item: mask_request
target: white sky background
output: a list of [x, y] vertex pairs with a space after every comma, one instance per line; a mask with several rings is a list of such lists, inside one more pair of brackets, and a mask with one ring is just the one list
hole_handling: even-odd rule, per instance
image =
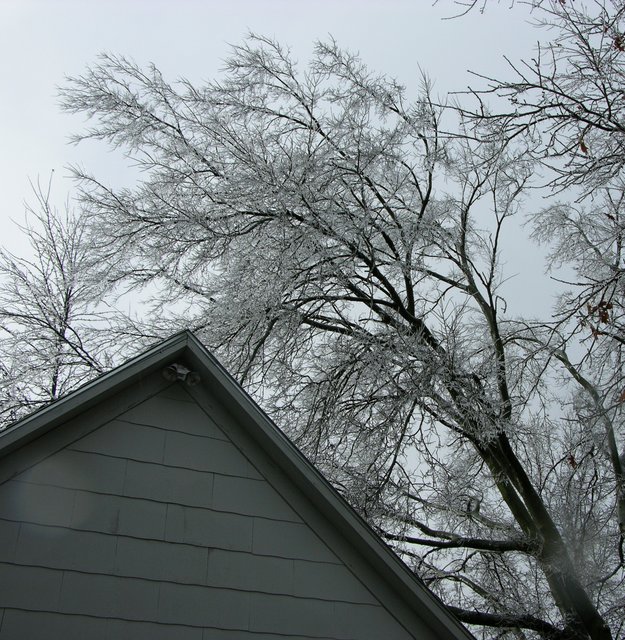
[[[528, 9], [520, 4], [510, 8], [510, 0], [491, 0], [484, 15], [477, 11], [459, 19], [443, 20], [456, 12], [451, 0], [440, 0], [434, 7], [431, 0], [208, 0], [0, 0], [0, 187], [0, 244], [19, 254], [25, 245], [11, 220], [24, 221], [24, 200], [32, 199], [28, 179], [46, 182], [54, 169], [54, 200], [61, 205], [71, 188], [66, 166], [77, 163], [100, 177], [116, 182], [124, 182], [124, 167], [99, 144], [67, 145], [68, 137], [81, 128], [81, 119], [59, 112], [55, 90], [67, 75], [78, 75], [104, 51], [131, 57], [141, 65], [153, 62], [170, 82], [183, 76], [197, 83], [217, 76], [230, 44], [240, 43], [248, 31], [271, 36], [290, 47], [303, 67], [315, 41], [331, 34], [343, 48], [358, 52], [371, 69], [394, 76], [414, 94], [421, 68], [434, 80], [436, 95], [480, 84], [468, 74], [469, 69], [493, 76], [509, 75], [503, 55], [514, 61], [532, 56], [538, 38], [549, 36], [527, 24]], [[507, 272], [519, 273], [508, 286], [515, 288], [521, 301], [532, 300], [546, 312], [548, 286], [539, 259], [528, 259], [527, 246], [512, 247]], [[537, 277], [544, 281], [544, 287], [536, 286]]]

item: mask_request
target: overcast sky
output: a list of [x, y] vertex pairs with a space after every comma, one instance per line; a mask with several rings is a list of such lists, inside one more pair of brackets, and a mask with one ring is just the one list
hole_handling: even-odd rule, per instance
[[197, 82], [217, 76], [230, 44], [238, 44], [249, 30], [271, 36], [290, 46], [301, 63], [305, 63], [315, 41], [332, 35], [342, 47], [359, 52], [369, 67], [397, 78], [410, 89], [416, 87], [420, 68], [431, 76], [439, 96], [477, 84], [467, 71], [474, 70], [489, 75], [506, 75], [504, 55], [513, 60], [531, 56], [541, 32], [527, 24], [528, 9], [518, 3], [511, 9], [509, 0], [491, 0], [486, 13], [475, 11], [461, 19], [444, 20], [456, 11], [451, 0], [389, 0], [0, 0], [0, 74], [3, 94], [0, 103], [0, 177], [2, 188], [0, 203], [0, 243], [19, 251], [22, 243], [12, 229], [11, 220], [23, 221], [25, 199], [29, 198], [28, 179], [47, 181], [53, 169], [56, 199], [61, 202], [71, 187], [66, 166], [75, 162], [100, 175], [115, 177], [116, 162], [101, 146], [93, 144], [74, 147], [67, 144], [68, 136], [80, 128], [80, 119], [59, 112], [55, 88], [63, 84], [65, 75], [78, 75], [104, 51], [129, 56], [141, 65], [153, 61], [169, 81], [182, 76]]

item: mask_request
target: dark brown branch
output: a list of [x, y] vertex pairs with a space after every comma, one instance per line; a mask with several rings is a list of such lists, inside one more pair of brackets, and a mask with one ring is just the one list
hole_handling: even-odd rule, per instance
[[472, 624], [500, 628], [518, 628], [536, 631], [546, 639], [551, 640], [580, 640], [578, 636], [568, 629], [561, 629], [545, 621], [530, 615], [520, 615], [497, 613], [499, 614], [467, 610], [451, 606], [447, 606], [448, 611], [455, 615], [459, 620], [467, 624]]
[[405, 535], [399, 535], [387, 533], [382, 533], [383, 537], [388, 540], [433, 547], [442, 549], [451, 548], [469, 548], [486, 551], [500, 552], [516, 551], [531, 554], [534, 550], [532, 545], [528, 542], [523, 540], [493, 540], [477, 538], [470, 538], [449, 534], [449, 538], [445, 540], [441, 540], [421, 538]]

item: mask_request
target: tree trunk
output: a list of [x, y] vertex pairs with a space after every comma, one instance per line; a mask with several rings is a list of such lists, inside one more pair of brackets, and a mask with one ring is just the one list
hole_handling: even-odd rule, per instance
[[562, 615], [566, 625], [579, 639], [612, 640], [612, 635], [606, 623], [584, 589], [576, 574], [565, 543], [539, 495], [536, 491], [515, 454], [505, 434], [500, 434], [497, 439], [483, 446], [478, 446], [480, 453], [495, 477], [501, 494], [525, 533], [537, 542], [538, 550], [536, 556], [544, 572], [555, 601]]

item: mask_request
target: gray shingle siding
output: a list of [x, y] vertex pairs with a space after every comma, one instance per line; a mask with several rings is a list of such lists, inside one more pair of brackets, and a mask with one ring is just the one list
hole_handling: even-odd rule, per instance
[[[255, 640], [283, 637], [327, 639], [413, 638], [332, 550], [332, 541], [324, 541], [272, 483], [251, 462], [257, 451], [245, 456], [222, 430], [227, 415], [215, 400], [216, 421], [177, 385], [127, 410], [92, 431], [84, 425], [81, 437], [0, 485], [0, 606], [4, 607], [0, 638], [192, 638], [198, 640], [252, 636]], [[89, 422], [89, 412], [79, 420]]]

